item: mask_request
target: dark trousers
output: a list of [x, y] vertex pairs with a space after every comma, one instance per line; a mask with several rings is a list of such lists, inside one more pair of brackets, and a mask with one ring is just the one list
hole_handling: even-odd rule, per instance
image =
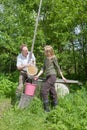
[[46, 79], [41, 88], [41, 97], [43, 101], [44, 102], [48, 102], [49, 98], [48, 94], [49, 95], [50, 94], [52, 101], [53, 102], [57, 102], [57, 92], [56, 92], [54, 84], [55, 84], [56, 79], [56, 75], [49, 75], [51, 76], [47, 76]]
[[19, 82], [18, 86], [16, 90], [16, 94], [20, 94], [19, 95], [23, 93], [24, 89], [24, 83], [27, 82], [32, 83], [32, 79], [29, 79], [26, 72], [20, 72], [19, 78]]

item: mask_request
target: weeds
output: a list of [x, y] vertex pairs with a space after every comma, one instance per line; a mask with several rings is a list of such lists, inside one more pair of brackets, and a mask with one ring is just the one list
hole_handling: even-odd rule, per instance
[[59, 103], [57, 107], [49, 112], [49, 113], [44, 112], [43, 108], [42, 107], [42, 103], [39, 97], [35, 96], [31, 103], [27, 108], [23, 109], [18, 109], [16, 104], [12, 106], [12, 105], [7, 109], [5, 109], [5, 107], [7, 108], [8, 104], [7, 100], [8, 102], [7, 96], [10, 100], [11, 99], [13, 95], [14, 98], [14, 93], [13, 91], [15, 90], [16, 82], [14, 85], [12, 82], [5, 78], [1, 78], [0, 89], [0, 94], [5, 98], [1, 98], [0, 101], [1, 106], [0, 107], [3, 107], [2, 103], [6, 102], [6, 104], [2, 112], [2, 116], [0, 118], [0, 129], [3, 130], [42, 130], [87, 130], [87, 92], [84, 86], [81, 88], [74, 91], [74, 90], [69, 94], [59, 99]]

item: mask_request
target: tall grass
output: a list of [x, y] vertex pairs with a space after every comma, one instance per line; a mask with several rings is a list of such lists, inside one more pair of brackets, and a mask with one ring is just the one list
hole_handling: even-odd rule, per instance
[[[39, 97], [35, 96], [31, 103], [27, 108], [23, 109], [19, 109], [17, 108], [17, 104], [9, 106], [9, 108], [4, 110], [1, 114], [0, 117], [0, 130], [87, 130], [87, 93], [86, 86], [81, 87], [83, 88], [78, 88], [69, 92], [71, 93], [67, 95], [63, 98], [59, 98], [59, 102], [57, 107], [49, 112], [48, 113], [44, 112], [43, 108], [42, 107], [42, 103]], [[5, 94], [8, 95], [3, 97], [8, 100], [7, 97], [8, 97], [10, 101], [11, 97], [12, 99], [12, 94], [15, 89], [16, 84], [11, 84], [13, 83], [7, 80], [9, 79], [5, 79], [6, 83], [5, 81], [6, 88], [9, 87], [8, 92], [6, 92], [0, 88], [0, 93], [2, 90], [2, 94]], [[4, 86], [4, 81], [2, 77], [2, 86], [0, 83], [0, 87]], [[4, 102], [4, 100], [2, 97], [1, 102]], [[10, 95], [11, 95], [11, 96], [7, 96]], [[5, 101], [7, 102], [6, 99]]]

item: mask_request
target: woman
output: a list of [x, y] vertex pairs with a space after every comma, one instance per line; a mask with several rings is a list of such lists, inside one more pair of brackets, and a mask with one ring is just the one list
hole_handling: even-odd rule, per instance
[[44, 47], [44, 50], [45, 58], [43, 67], [40, 71], [35, 77], [36, 79], [39, 78], [40, 75], [44, 72], [46, 72], [46, 79], [41, 88], [41, 96], [43, 101], [44, 109], [44, 110], [48, 112], [49, 110], [49, 98], [48, 94], [50, 94], [53, 106], [55, 107], [58, 103], [57, 98], [57, 93], [55, 89], [55, 86], [54, 85], [56, 80], [57, 72], [59, 72], [63, 80], [66, 81], [66, 80], [63, 75], [61, 70], [60, 69], [59, 65], [58, 64], [57, 59], [54, 53], [54, 51], [52, 47], [53, 46], [47, 45]]

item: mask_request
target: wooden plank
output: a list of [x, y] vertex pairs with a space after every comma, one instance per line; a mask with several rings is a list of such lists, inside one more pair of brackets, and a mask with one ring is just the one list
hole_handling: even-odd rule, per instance
[[[77, 80], [72, 80], [66, 79], [66, 83], [63, 79], [57, 79], [55, 83], [59, 83], [70, 84], [77, 84], [82, 85], [82, 83]], [[46, 80], [44, 79], [38, 79], [37, 81], [41, 82]]]
[[64, 84], [70, 83], [79, 84], [79, 81], [75, 80], [71, 80], [67, 79], [66, 82], [62, 79], [58, 79], [57, 78], [56, 83], [66, 83]]

